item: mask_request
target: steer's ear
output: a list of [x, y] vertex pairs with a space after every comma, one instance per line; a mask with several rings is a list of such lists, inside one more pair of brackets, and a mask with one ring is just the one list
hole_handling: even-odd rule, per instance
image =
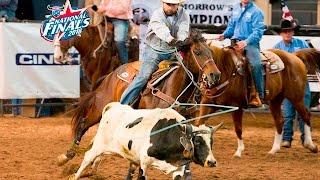
[[221, 122], [219, 125], [212, 127], [211, 132], [213, 133], [217, 131], [217, 130], [223, 126], [224, 122]]
[[182, 136], [181, 138], [180, 136], [180, 142], [184, 148], [183, 155], [186, 158], [191, 158], [193, 154], [193, 145], [190, 139], [189, 140], [186, 136]]

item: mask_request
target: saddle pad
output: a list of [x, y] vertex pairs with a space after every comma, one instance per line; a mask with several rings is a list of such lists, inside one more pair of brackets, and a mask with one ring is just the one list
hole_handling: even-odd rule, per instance
[[[128, 83], [132, 82], [134, 78], [138, 73], [142, 62], [140, 61], [136, 61], [123, 66], [120, 70], [117, 75], [118, 78]], [[163, 61], [158, 65], [159, 67], [159, 69], [155, 72], [152, 74], [152, 76], [149, 81], [151, 83], [155, 81], [160, 78], [164, 78], [165, 77], [161, 77], [163, 75], [173, 67], [178, 65], [178, 63], [171, 61]]]
[[270, 51], [266, 51], [268, 50], [260, 52], [261, 62], [262, 60], [263, 64], [266, 64], [268, 62], [270, 62], [270, 73], [275, 73], [283, 70], [284, 68], [284, 64], [278, 55]]
[[117, 75], [118, 78], [128, 83], [132, 82], [134, 78], [138, 72], [137, 68], [135, 67], [140, 67], [140, 61], [134, 61], [136, 62], [129, 63], [124, 66], [122, 66]]

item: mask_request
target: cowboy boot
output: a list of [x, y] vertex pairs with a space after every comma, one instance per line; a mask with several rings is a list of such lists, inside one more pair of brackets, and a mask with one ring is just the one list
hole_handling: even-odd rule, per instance
[[257, 93], [255, 86], [253, 85], [255, 84], [252, 84], [250, 90], [250, 94], [248, 106], [252, 108], [254, 108], [261, 107], [262, 105], [262, 103], [259, 97], [258, 91]]
[[250, 91], [249, 94], [249, 98], [248, 107], [251, 108], [257, 108], [262, 106], [262, 102], [261, 101], [258, 93], [256, 89], [256, 88], [252, 74], [252, 72], [251, 68], [247, 63], [247, 73], [248, 87]]

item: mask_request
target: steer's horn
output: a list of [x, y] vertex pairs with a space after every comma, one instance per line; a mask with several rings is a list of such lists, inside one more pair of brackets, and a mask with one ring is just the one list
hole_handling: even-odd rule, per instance
[[217, 130], [223, 126], [224, 122], [222, 122], [216, 126], [212, 127], [211, 132], [213, 132], [213, 133], [217, 131]]

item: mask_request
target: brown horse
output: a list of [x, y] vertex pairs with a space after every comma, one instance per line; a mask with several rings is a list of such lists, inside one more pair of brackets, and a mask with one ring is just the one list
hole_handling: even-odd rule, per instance
[[[121, 65], [117, 56], [115, 44], [113, 42], [113, 28], [111, 24], [108, 24], [107, 38], [108, 46], [109, 48], [100, 47], [96, 52], [96, 56], [94, 56], [94, 51], [100, 46], [101, 42], [99, 35], [98, 28], [95, 26], [89, 26], [82, 31], [81, 36], [77, 36], [69, 40], [59, 42], [55, 42], [55, 48], [54, 57], [56, 61], [61, 61], [68, 56], [68, 51], [71, 47], [75, 47], [81, 55], [81, 64], [88, 79], [91, 85], [91, 89], [96, 86], [97, 81], [102, 77], [108, 74]], [[130, 37], [129, 50], [129, 62], [131, 62], [139, 59], [139, 43], [137, 38], [131, 39]]]
[[[268, 75], [266, 79], [266, 86], [267, 92], [265, 100], [269, 101], [270, 109], [272, 115], [276, 126], [276, 132], [273, 146], [269, 153], [274, 154], [280, 150], [280, 144], [282, 139], [283, 121], [281, 110], [281, 105], [284, 98], [289, 99], [303, 119], [305, 123], [305, 135], [306, 135], [303, 146], [316, 153], [318, 151], [317, 146], [313, 144], [311, 137], [310, 126], [310, 114], [304, 104], [304, 95], [307, 78], [307, 71], [303, 62], [296, 56], [281, 50], [271, 49], [270, 51], [279, 56], [283, 62], [285, 66], [284, 70]], [[211, 45], [214, 60], [218, 68], [222, 72], [220, 84], [226, 82], [230, 83], [216, 93], [220, 95], [210, 97], [206, 96], [202, 98], [201, 103], [210, 103], [227, 105], [238, 106], [240, 109], [232, 113], [233, 120], [238, 141], [238, 148], [234, 155], [240, 157], [244, 147], [242, 136], [242, 121], [243, 109], [247, 104], [247, 86], [245, 76], [240, 75], [237, 71], [234, 61], [238, 61], [239, 57], [233, 48], [219, 48]], [[314, 64], [314, 61], [320, 58], [320, 53], [313, 49], [299, 51], [299, 57], [302, 57], [306, 64]], [[200, 116], [212, 112], [214, 109], [206, 107], [200, 107]], [[199, 119], [194, 123], [197, 125], [204, 123], [205, 119]]]
[[[100, 121], [102, 111], [104, 106], [110, 102], [119, 101], [123, 91], [127, 88], [128, 84], [117, 77], [118, 74], [122, 72], [122, 70], [133, 63], [129, 63], [129, 64], [121, 66], [107, 76], [99, 86], [92, 92], [85, 97], [81, 98], [72, 121], [72, 129], [74, 141], [72, 147], [64, 154], [59, 157], [59, 164], [63, 164], [74, 157], [80, 141], [84, 133], [92, 126]], [[189, 39], [189, 43], [183, 51], [185, 55], [183, 61], [186, 68], [191, 72], [195, 79], [204, 80], [209, 84], [214, 84], [219, 80], [220, 73], [212, 59], [212, 55], [210, 50], [201, 34], [197, 31], [192, 31]], [[182, 66], [180, 66], [167, 78], [162, 80], [157, 88], [167, 95], [175, 99], [187, 86], [191, 81], [188, 75]], [[145, 89], [138, 103], [138, 108], [162, 108], [169, 107], [171, 104], [152, 95], [152, 91]], [[189, 90], [179, 98], [179, 101], [186, 102], [192, 94], [192, 89]]]

